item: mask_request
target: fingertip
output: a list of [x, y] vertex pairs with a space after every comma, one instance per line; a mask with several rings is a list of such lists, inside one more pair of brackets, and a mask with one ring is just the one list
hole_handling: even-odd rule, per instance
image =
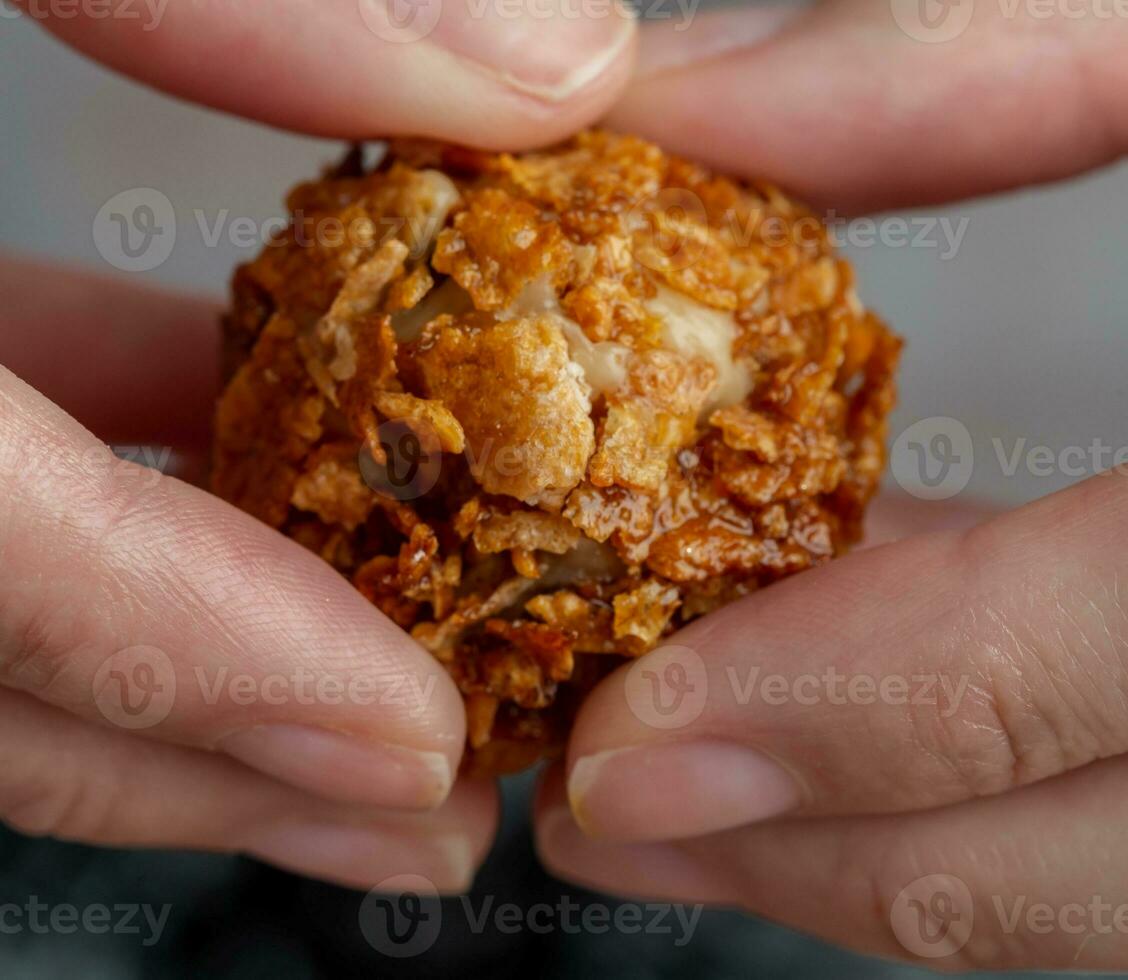
[[624, 843], [590, 838], [577, 824], [569, 808], [562, 767], [556, 766], [545, 773], [540, 782], [534, 806], [535, 843], [539, 860], [554, 876], [593, 889], [637, 898], [731, 904], [737, 900], [725, 877], [711, 874], [709, 865], [690, 849], [674, 843]]
[[290, 724], [274, 724], [245, 729], [221, 739], [217, 746], [219, 750], [253, 769], [322, 797], [340, 802], [424, 810], [437, 808], [445, 802], [452, 788], [454, 771], [450, 758], [443, 752], [417, 750], [393, 744]]
[[568, 779], [568, 800], [577, 823], [588, 835], [627, 842], [673, 840], [701, 836], [778, 817], [796, 808], [803, 797], [797, 780], [777, 762], [764, 753], [733, 742], [702, 739], [698, 741], [660, 741], [649, 745], [607, 751], [575, 760]]
[[499, 808], [496, 786], [480, 781], [460, 781], [445, 804], [428, 813], [378, 811], [369, 815], [359, 810], [348, 820], [335, 810], [323, 815], [317, 809], [256, 829], [239, 843], [240, 848], [269, 863], [354, 888], [385, 891], [395, 886], [395, 879], [413, 875], [437, 895], [459, 895], [469, 890], [492, 845], [498, 824]]

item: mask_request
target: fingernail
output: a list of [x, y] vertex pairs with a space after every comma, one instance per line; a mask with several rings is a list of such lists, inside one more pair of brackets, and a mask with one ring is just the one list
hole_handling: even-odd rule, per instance
[[393, 807], [426, 808], [437, 806], [446, 798], [454, 779], [447, 757], [443, 753], [422, 751], [391, 744], [360, 739], [322, 730], [290, 725], [269, 725], [226, 736], [216, 748], [254, 769], [316, 795], [344, 802]]
[[802, 3], [775, 3], [736, 10], [718, 11], [671, 24], [664, 22], [655, 29], [646, 32], [646, 43], [641, 45], [635, 77], [640, 78], [716, 59], [735, 51], [751, 48], [778, 34], [807, 11], [810, 4]]
[[597, 891], [643, 892], [655, 898], [667, 896], [682, 901], [688, 900], [713, 904], [738, 905], [741, 896], [733, 884], [733, 876], [719, 874], [709, 861], [675, 844], [647, 842], [622, 843], [594, 840], [581, 833], [568, 809], [555, 807], [541, 815], [536, 826], [537, 853], [545, 867], [567, 880], [585, 884]]
[[665, 742], [603, 752], [580, 758], [572, 767], [568, 780], [568, 797], [577, 822], [587, 834], [625, 841], [663, 840], [697, 836], [759, 821], [788, 812], [800, 803], [801, 792], [793, 776], [774, 760], [755, 750], [728, 742], [705, 741], [697, 742]]
[[430, 40], [497, 76], [512, 88], [552, 103], [566, 99], [607, 70], [616, 59], [628, 53], [634, 33], [634, 19], [630, 11], [617, 2], [586, 3], [573, 0], [540, 0], [529, 10], [512, 0], [482, 0], [476, 3], [445, 3]]
[[440, 893], [459, 893], [469, 889], [474, 875], [473, 847], [468, 837], [454, 832], [426, 833], [418, 838], [377, 829], [345, 825], [313, 823], [281, 825], [256, 831], [242, 849], [262, 860], [301, 873], [367, 887], [392, 876], [410, 874], [427, 878]]

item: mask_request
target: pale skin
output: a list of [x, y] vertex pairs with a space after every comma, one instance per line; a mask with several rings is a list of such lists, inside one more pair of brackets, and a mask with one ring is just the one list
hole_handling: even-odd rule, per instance
[[[9, 258], [0, 270], [0, 557], [0, 817], [17, 829], [100, 844], [245, 851], [301, 872], [364, 888], [404, 871], [427, 875], [444, 891], [466, 888], [496, 828], [496, 790], [484, 782], [453, 782], [465, 733], [458, 694], [443, 671], [314, 557], [190, 483], [205, 455], [215, 385], [215, 307], [200, 301]], [[906, 958], [889, 925], [890, 902], [909, 880], [934, 872], [960, 877], [981, 909], [1018, 895], [1054, 906], [1125, 897], [1128, 722], [1128, 476], [1114, 473], [968, 529], [977, 515], [936, 505], [900, 511], [886, 536], [902, 538], [784, 583], [694, 624], [673, 640], [700, 653], [713, 691], [724, 693], [731, 674], [820, 674], [828, 664], [873, 677], [935, 675], [966, 684], [953, 712], [925, 704], [783, 704], [712, 696], [697, 719], [676, 731], [649, 728], [629, 708], [616, 674], [583, 707], [564, 763], [545, 774], [535, 812], [541, 858], [558, 875], [613, 892], [735, 905], [864, 952]], [[351, 139], [404, 131], [514, 150], [551, 141], [600, 118], [730, 171], [774, 178], [815, 203], [848, 211], [948, 200], [1074, 175], [1117, 159], [1128, 149], [1128, 21], [1000, 16], [997, 5], [982, 3], [963, 38], [932, 46], [905, 36], [882, 1], [840, 0], [796, 16], [739, 10], [638, 29], [618, 17], [582, 20], [556, 32], [519, 20], [453, 23], [427, 41], [393, 45], [355, 27], [355, 6], [279, 3], [233, 15], [221, 5], [171, 5], [155, 31], [122, 20], [46, 19], [44, 26], [90, 56], [169, 92], [281, 126]], [[200, 662], [260, 676], [314, 664], [345, 679], [409, 680], [427, 697], [383, 706], [209, 702], [191, 679]], [[988, 923], [939, 967], [1111, 969], [1128, 963], [1128, 934], [1002, 931]], [[161, 648], [177, 670], [178, 703], [163, 724], [135, 733], [108, 725], [93, 698], [97, 668], [118, 650], [138, 644]], [[186, 479], [141, 480], [131, 467], [105, 465], [103, 443], [174, 445]], [[303, 65], [317, 65], [316, 85], [295, 84]]]

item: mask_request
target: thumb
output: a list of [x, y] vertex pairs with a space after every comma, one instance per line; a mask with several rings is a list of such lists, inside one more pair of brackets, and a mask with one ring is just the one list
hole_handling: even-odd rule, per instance
[[170, 93], [261, 121], [319, 135], [357, 139], [393, 134], [440, 138], [491, 149], [519, 149], [556, 140], [602, 116], [626, 84], [632, 69], [635, 33], [632, 15], [614, 0], [577, 4], [560, 0], [360, 0], [320, 3], [280, 0], [242, 4], [123, 0], [73, 7], [32, 0], [16, 0], [23, 11], [72, 46], [115, 69]]
[[1128, 751], [1128, 721], [1123, 708], [1128, 681], [1128, 607], [1121, 587], [1128, 573], [1123, 547], [1128, 475], [1111, 473], [962, 533], [941, 532], [862, 552], [773, 586], [692, 625], [656, 651], [605, 681], [585, 704], [570, 741], [568, 791], [577, 822], [587, 831], [628, 841], [696, 836], [787, 813], [833, 815], [918, 810], [996, 794]]

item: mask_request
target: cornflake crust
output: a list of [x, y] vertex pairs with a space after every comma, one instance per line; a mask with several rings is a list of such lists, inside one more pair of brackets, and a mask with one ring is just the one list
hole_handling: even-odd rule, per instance
[[217, 411], [214, 490], [319, 554], [442, 662], [466, 698], [471, 771], [510, 772], [559, 753], [582, 695], [627, 658], [639, 657], [687, 622], [773, 581], [829, 560], [859, 538], [863, 512], [879, 481], [900, 341], [857, 299], [850, 266], [834, 254], [821, 221], [770, 185], [722, 178], [638, 139], [591, 130], [552, 150], [515, 156], [420, 142], [393, 143], [373, 168], [354, 149], [335, 170], [290, 192], [291, 225], [234, 276], [232, 308], [224, 320], [228, 382]]

